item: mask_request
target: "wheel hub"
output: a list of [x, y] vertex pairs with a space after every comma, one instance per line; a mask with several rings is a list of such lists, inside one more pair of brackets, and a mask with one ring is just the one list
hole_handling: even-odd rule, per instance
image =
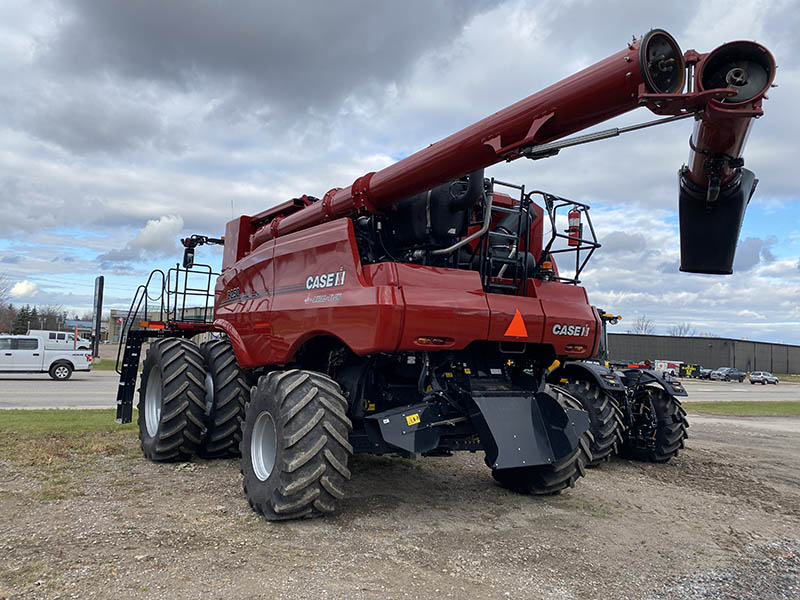
[[206, 414], [210, 416], [214, 401], [214, 381], [211, 373], [206, 373], [204, 384], [206, 395], [206, 403], [205, 401]]
[[162, 404], [162, 375], [160, 370], [154, 369], [149, 373], [145, 394], [145, 421], [147, 432], [150, 437], [154, 437], [157, 433], [160, 419]]
[[261, 481], [265, 481], [270, 476], [275, 464], [277, 449], [277, 435], [274, 421], [269, 412], [263, 411], [258, 416], [255, 422], [251, 439], [251, 460], [256, 477]]

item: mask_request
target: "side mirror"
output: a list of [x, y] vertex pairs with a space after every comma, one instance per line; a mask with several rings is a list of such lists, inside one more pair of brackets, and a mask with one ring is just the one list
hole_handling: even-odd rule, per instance
[[186, 247], [184, 251], [183, 264], [183, 268], [190, 269], [194, 264], [194, 254], [195, 252], [193, 247]]

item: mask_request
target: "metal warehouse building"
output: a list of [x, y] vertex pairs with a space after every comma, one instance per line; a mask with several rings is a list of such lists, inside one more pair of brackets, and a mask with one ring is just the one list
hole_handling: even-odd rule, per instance
[[694, 337], [681, 337], [635, 334], [609, 334], [609, 349], [612, 360], [628, 360], [635, 361], [652, 360], [674, 360], [714, 369], [725, 366], [735, 367], [743, 371], [763, 370], [781, 374], [792, 373], [800, 373], [800, 346], [724, 338]]

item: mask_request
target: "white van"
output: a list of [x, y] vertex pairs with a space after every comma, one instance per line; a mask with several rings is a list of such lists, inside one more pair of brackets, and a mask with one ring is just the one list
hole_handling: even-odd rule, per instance
[[28, 336], [38, 337], [43, 340], [45, 349], [60, 350], [71, 350], [75, 349], [82, 350], [87, 350], [91, 349], [91, 341], [87, 339], [79, 337], [76, 338], [74, 334], [66, 331], [30, 330], [27, 333]]

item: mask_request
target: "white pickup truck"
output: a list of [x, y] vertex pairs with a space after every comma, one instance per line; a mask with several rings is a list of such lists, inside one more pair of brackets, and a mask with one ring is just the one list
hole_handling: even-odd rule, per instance
[[45, 349], [42, 338], [34, 336], [10, 335], [0, 335], [0, 372], [48, 372], [51, 378], [61, 381], [69, 379], [74, 371], [91, 371], [92, 365], [92, 354], [84, 350], [53, 350]]

